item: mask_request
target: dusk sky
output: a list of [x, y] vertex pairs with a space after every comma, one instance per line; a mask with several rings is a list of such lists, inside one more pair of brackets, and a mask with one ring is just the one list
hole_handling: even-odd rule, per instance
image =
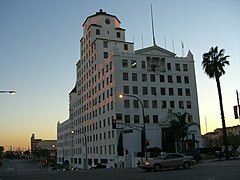
[[[0, 94], [0, 146], [26, 147], [30, 146], [30, 137], [33, 132], [37, 138], [46, 139], [57, 139], [57, 121], [64, 122], [68, 117], [68, 94], [75, 85], [76, 75], [75, 66], [80, 57], [80, 42], [83, 32], [82, 25], [87, 17], [94, 14], [101, 9], [106, 12], [117, 16], [121, 22], [121, 27], [126, 29], [126, 41], [133, 42], [135, 50], [147, 47], [152, 46], [152, 37], [150, 4], [152, 4], [154, 20], [156, 42], [158, 46], [165, 48], [164, 37], [166, 41], [166, 49], [173, 51], [173, 43], [176, 56], [182, 56], [182, 41], [184, 45], [185, 56], [189, 50], [193, 53], [195, 61], [201, 128], [202, 134], [222, 127], [217, 89], [215, 79], [209, 79], [203, 70], [201, 65], [203, 53], [208, 52], [211, 47], [217, 46], [221, 49], [225, 49], [225, 55], [229, 55], [230, 65], [225, 68], [226, 74], [220, 78], [221, 82], [225, 115], [227, 126], [239, 125], [239, 120], [234, 118], [233, 107], [237, 102], [236, 89], [240, 90], [240, 1], [236, 0], [125, 0], [118, 1], [111, 0], [0, 0], [0, 90], [16, 90], [17, 94], [13, 96], [9, 94]], [[206, 128], [205, 118], [207, 122]]]

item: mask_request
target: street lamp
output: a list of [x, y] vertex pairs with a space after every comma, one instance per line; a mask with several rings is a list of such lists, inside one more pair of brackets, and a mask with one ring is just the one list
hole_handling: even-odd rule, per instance
[[11, 91], [7, 90], [9, 91], [3, 90], [5, 91], [0, 91], [0, 93], [8, 93], [12, 95], [15, 95], [16, 93], [16, 91], [10, 90]]
[[145, 157], [147, 161], [147, 154], [146, 150], [147, 152], [146, 145], [147, 141], [146, 140], [146, 127], [145, 123], [147, 122], [145, 122], [146, 118], [145, 115], [143, 102], [136, 96], [134, 95], [124, 94], [120, 94], [119, 97], [120, 98], [122, 99], [124, 96], [129, 97], [135, 98], [136, 99], [140, 102], [142, 109], [143, 124], [142, 135], [143, 142], [141, 142], [142, 144], [142, 150], [145, 154]]
[[[88, 167], [88, 150], [87, 141], [87, 137], [86, 133], [85, 133], [81, 131], [79, 132], [84, 135], [85, 143], [85, 152], [86, 150], [85, 157], [85, 165], [84, 169], [86, 169], [87, 171]], [[72, 129], [71, 133], [73, 134], [74, 132]]]
[[88, 167], [88, 152], [87, 139], [86, 133], [85, 133], [81, 131], [79, 132], [85, 136], [85, 152], [86, 150], [85, 155], [85, 160], [86, 158], [85, 163], [85, 168], [87, 171]]

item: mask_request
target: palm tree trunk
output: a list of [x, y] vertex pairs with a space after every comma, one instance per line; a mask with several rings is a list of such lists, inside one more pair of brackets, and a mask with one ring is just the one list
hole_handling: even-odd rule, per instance
[[225, 148], [225, 158], [227, 159], [231, 158], [229, 157], [228, 144], [228, 139], [226, 129], [225, 119], [223, 107], [222, 96], [221, 90], [220, 79], [219, 77], [216, 77], [217, 88], [218, 90], [219, 101], [221, 114], [222, 124], [223, 139], [223, 143]]

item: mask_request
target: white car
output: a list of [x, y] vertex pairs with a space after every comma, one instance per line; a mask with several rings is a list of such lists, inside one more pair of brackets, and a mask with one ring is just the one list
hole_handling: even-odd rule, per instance
[[155, 170], [153, 171], [158, 171], [162, 169], [163, 168], [178, 168], [182, 167], [185, 169], [189, 169], [194, 163], [193, 157], [191, 156], [186, 156], [182, 154], [178, 153], [166, 153], [164, 154], [159, 156], [151, 160], [145, 161], [144, 163], [140, 164], [140, 168], [144, 169], [148, 171]]

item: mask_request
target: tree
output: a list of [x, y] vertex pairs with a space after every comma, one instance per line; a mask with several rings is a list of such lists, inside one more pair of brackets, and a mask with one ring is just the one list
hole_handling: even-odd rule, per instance
[[225, 119], [223, 107], [222, 96], [220, 80], [220, 77], [225, 74], [225, 70], [224, 69], [225, 65], [229, 65], [229, 61], [227, 61], [228, 55], [226, 57], [224, 54], [225, 50], [223, 49], [222, 48], [219, 52], [218, 50], [218, 46], [214, 47], [216, 48], [212, 47], [210, 48], [209, 52], [203, 54], [203, 59], [202, 64], [204, 71], [209, 77], [211, 80], [211, 78], [215, 78], [217, 86], [219, 100], [221, 115], [222, 124], [223, 134], [223, 141], [225, 148], [225, 155], [226, 159], [229, 159], [228, 143], [228, 139], [226, 129]]
[[184, 150], [184, 141], [188, 134], [188, 128], [193, 125], [199, 126], [197, 127], [200, 128], [199, 124], [194, 122], [188, 123], [186, 120], [186, 119], [189, 114], [189, 113], [186, 112], [182, 114], [180, 113], [173, 113], [174, 117], [176, 117], [177, 118], [173, 120], [169, 123], [171, 124], [169, 130], [173, 136], [174, 141], [177, 143], [177, 150]]

